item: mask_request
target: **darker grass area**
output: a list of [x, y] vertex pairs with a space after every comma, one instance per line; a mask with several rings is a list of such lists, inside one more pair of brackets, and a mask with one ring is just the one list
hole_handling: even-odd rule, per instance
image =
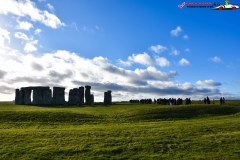
[[73, 123], [78, 123], [82, 124], [83, 123], [98, 123], [104, 120], [103, 119], [101, 117], [89, 114], [84, 114], [68, 112], [53, 112], [55, 111], [47, 112], [39, 112], [33, 111], [35, 112], [17, 111], [5, 111], [0, 113], [0, 123], [9, 122], [36, 122], [47, 123], [51, 122], [55, 123], [56, 122]]
[[138, 120], [140, 119], [149, 121], [154, 120], [165, 120], [188, 119], [204, 117], [211, 116], [221, 116], [235, 114], [240, 112], [240, 107], [228, 106], [223, 106], [217, 105], [219, 106], [213, 105], [209, 105], [205, 106], [177, 106], [171, 107], [157, 108], [153, 108], [150, 110], [145, 109], [139, 110], [132, 116], [128, 118]]
[[[125, 105], [125, 104], [121, 106], [120, 105], [98, 106], [94, 106], [99, 110], [95, 112], [93, 106], [78, 107], [80, 106], [68, 106], [68, 109], [64, 106], [35, 106], [33, 107], [37, 110], [31, 111], [21, 111], [6, 110], [0, 111], [0, 123], [9, 122], [34, 122], [47, 123], [51, 122], [83, 124], [90, 123], [110, 123], [129, 122], [160, 121], [183, 120], [190, 119], [207, 117], [212, 116], [224, 116], [239, 113], [240, 111], [240, 107], [233, 106], [213, 105], [191, 105], [173, 106], [169, 106], [151, 105], [153, 104], [145, 105], [138, 104], [132, 105]], [[83, 111], [90, 110], [91, 109], [92, 113], [82, 113], [81, 110]], [[53, 108], [55, 110], [44, 110], [44, 108]], [[105, 110], [104, 114], [98, 111]], [[38, 108], [42, 110], [38, 112]], [[63, 108], [65, 110], [59, 110]], [[23, 107], [28, 107], [27, 105]]]

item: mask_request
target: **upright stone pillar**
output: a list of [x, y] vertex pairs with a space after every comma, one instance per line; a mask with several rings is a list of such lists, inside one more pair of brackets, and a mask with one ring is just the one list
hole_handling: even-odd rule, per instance
[[24, 92], [24, 104], [28, 105], [31, 104], [31, 91], [33, 90], [29, 89], [25, 89]]
[[91, 86], [85, 86], [85, 96], [86, 104], [91, 104], [90, 97], [90, 92]]
[[24, 92], [25, 94], [24, 90], [21, 89], [19, 92], [19, 97], [18, 101], [20, 105], [23, 104], [24, 104]]
[[44, 90], [43, 91], [43, 104], [51, 104], [52, 102], [52, 93], [51, 89], [46, 89]]
[[69, 98], [68, 103], [72, 105], [75, 105], [79, 103], [80, 102], [79, 89], [77, 88], [73, 88], [75, 89], [70, 89], [69, 94]]
[[19, 96], [20, 92], [19, 89], [15, 89], [15, 104], [18, 105], [19, 103]]
[[79, 88], [79, 92], [80, 104], [79, 102], [80, 106], [82, 104], [84, 104], [84, 87], [82, 86], [80, 87]]
[[112, 99], [111, 90], [108, 90], [108, 103], [111, 104], [112, 104]]
[[39, 89], [35, 88], [33, 90], [33, 99], [32, 104], [34, 105], [38, 105], [39, 104], [38, 101], [38, 94], [39, 96], [38, 90]]
[[107, 97], [108, 93], [106, 92], [104, 92], [104, 104], [107, 104], [108, 99], [108, 95]]
[[65, 92], [65, 88], [63, 87], [53, 87], [53, 99], [56, 105], [57, 104], [63, 105], [65, 102], [65, 95], [64, 97]]
[[111, 90], [106, 91], [108, 92], [104, 92], [104, 104], [112, 104], [112, 99]]
[[93, 104], [94, 104], [94, 95], [92, 93], [90, 96], [90, 103]]

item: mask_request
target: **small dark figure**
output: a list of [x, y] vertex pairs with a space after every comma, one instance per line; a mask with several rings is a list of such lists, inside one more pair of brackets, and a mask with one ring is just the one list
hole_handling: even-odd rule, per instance
[[208, 96], [207, 97], [207, 103], [210, 104], [210, 100]]
[[222, 96], [220, 99], [220, 105], [224, 104], [222, 102]]
[[223, 105], [227, 104], [225, 102], [225, 98], [223, 96], [222, 101]]
[[206, 104], [206, 100], [207, 101], [205, 97], [204, 99], [204, 104]]
[[191, 105], [191, 101], [190, 96], [188, 100], [190, 105]]

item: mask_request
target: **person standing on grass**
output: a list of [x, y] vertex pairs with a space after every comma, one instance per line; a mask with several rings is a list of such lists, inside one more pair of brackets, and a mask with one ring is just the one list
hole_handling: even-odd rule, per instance
[[222, 100], [222, 104], [225, 105], [226, 103], [225, 102], [225, 98], [223, 96]]
[[220, 101], [220, 105], [224, 104], [222, 102], [222, 100], [223, 100], [221, 96]]

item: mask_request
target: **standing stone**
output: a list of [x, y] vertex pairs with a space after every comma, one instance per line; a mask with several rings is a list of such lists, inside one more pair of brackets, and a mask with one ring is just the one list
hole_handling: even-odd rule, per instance
[[38, 93], [39, 95], [38, 90], [39, 89], [35, 88], [33, 90], [33, 99], [32, 104], [34, 105], [38, 105], [39, 104], [38, 101]]
[[112, 99], [111, 90], [108, 90], [108, 100], [109, 104], [112, 104]]
[[108, 92], [104, 92], [104, 104], [112, 104], [112, 101], [111, 90], [106, 91]]
[[44, 90], [43, 91], [43, 104], [51, 104], [52, 100], [52, 93], [51, 89], [46, 89]]
[[19, 92], [19, 99], [18, 100], [19, 104], [24, 104], [24, 90], [21, 89]]
[[82, 86], [80, 87], [79, 88], [79, 94], [80, 104], [79, 102], [80, 106], [82, 104], [84, 104], [84, 87]]
[[92, 93], [90, 96], [90, 103], [93, 104], [94, 104], [94, 95]]
[[109, 93], [105, 92], [104, 93], [104, 104], [107, 104], [108, 99], [106, 98], [108, 98], [107, 95]]
[[19, 103], [19, 93], [20, 95], [19, 89], [16, 89], [15, 92], [15, 104], [18, 105]]
[[25, 89], [24, 92], [24, 104], [28, 104], [27, 105], [31, 104], [31, 91], [33, 90], [29, 89]]
[[35, 105], [38, 105], [43, 104], [43, 90], [37, 87], [33, 89], [33, 102], [31, 102]]
[[85, 96], [86, 104], [91, 104], [90, 97], [90, 92], [91, 86], [85, 86]]
[[65, 88], [63, 87], [53, 87], [53, 99], [56, 105], [57, 104], [63, 105], [65, 102], [65, 98], [64, 94], [65, 92]]
[[70, 89], [69, 94], [69, 98], [68, 103], [72, 105], [79, 103], [80, 99], [79, 94], [79, 89], [75, 88], [74, 89]]

